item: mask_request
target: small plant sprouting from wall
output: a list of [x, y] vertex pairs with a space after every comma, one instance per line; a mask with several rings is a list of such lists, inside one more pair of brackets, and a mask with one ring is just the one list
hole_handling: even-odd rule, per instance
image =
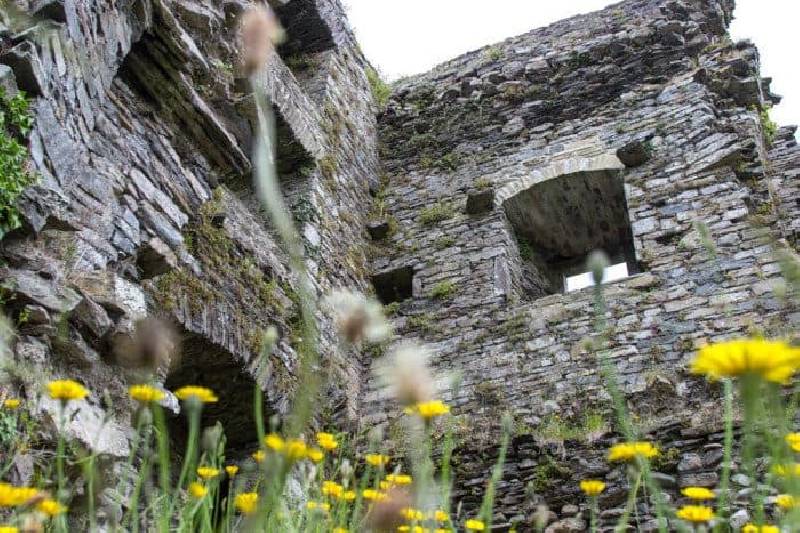
[[451, 218], [454, 216], [455, 212], [452, 205], [441, 202], [439, 202], [431, 206], [421, 210], [420, 221], [424, 226], [430, 226], [437, 223]]
[[454, 296], [457, 289], [456, 283], [450, 280], [445, 280], [434, 285], [431, 290], [430, 295], [433, 299], [440, 300], [448, 299]]
[[766, 145], [769, 147], [774, 143], [778, 129], [778, 125], [772, 120], [769, 107], [765, 107], [760, 110], [760, 120], [763, 134]]
[[486, 50], [485, 54], [487, 58], [493, 61], [499, 61], [504, 57], [504, 53], [502, 49], [498, 46], [491, 46]]
[[24, 93], [20, 92], [12, 98], [7, 98], [4, 90], [0, 87], [0, 238], [10, 231], [19, 228], [20, 222], [17, 201], [24, 190], [35, 181], [36, 177], [27, 169], [28, 152], [25, 146], [27, 137], [33, 125], [33, 118], [29, 109], [29, 103]]
[[367, 68], [366, 73], [373, 98], [377, 106], [382, 110], [387, 105], [391, 92], [391, 87], [386, 83], [382, 79], [378, 72], [372, 68]]

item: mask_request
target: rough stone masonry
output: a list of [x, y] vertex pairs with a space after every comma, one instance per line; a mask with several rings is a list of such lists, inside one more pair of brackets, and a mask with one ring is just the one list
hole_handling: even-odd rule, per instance
[[[400, 338], [417, 338], [430, 347], [443, 394], [458, 419], [454, 504], [476, 509], [496, 453], [499, 413], [513, 412], [516, 429], [497, 499], [497, 528], [528, 530], [540, 503], [550, 531], [582, 531], [587, 517], [576, 483], [583, 476], [603, 477], [610, 486], [601, 500], [605, 527], [621, 514], [628, 483], [622, 470], [607, 467], [603, 454], [611, 440], [608, 395], [588, 341], [595, 337], [592, 290], [579, 287], [588, 253], [604, 248], [620, 276], [605, 286], [611, 357], [631, 409], [665, 451], [655, 475], [671, 499], [683, 485], [716, 486], [721, 462], [719, 389], [687, 375], [685, 365], [697, 346], [710, 340], [754, 332], [790, 334], [800, 316], [790, 300], [782, 298], [776, 250], [796, 251], [800, 221], [800, 156], [791, 127], [773, 131], [761, 112], [779, 101], [759, 71], [759, 54], [750, 42], [732, 42], [727, 33], [734, 0], [630, 0], [468, 53], [423, 75], [400, 81], [377, 120], [364, 59], [337, 0], [287, 0], [273, 3], [289, 38], [269, 62], [267, 81], [278, 119], [278, 171], [303, 238], [318, 294], [339, 286], [373, 292], [390, 307]], [[32, 168], [40, 178], [19, 201], [24, 226], [1, 240], [4, 311], [19, 323], [13, 358], [22, 369], [10, 382], [32, 399], [40, 375], [80, 377], [94, 392], [71, 417], [70, 435], [105, 457], [109, 479], [120, 477], [132, 432], [124, 390], [137, 374], [112, 348], [136, 341], [137, 326], [146, 315], [170, 318], [181, 336], [180, 365], [161, 374], [166, 386], [196, 381], [215, 388], [221, 401], [204, 422], [225, 424], [234, 457], [256, 447], [250, 414], [250, 390], [258, 379], [271, 413], [285, 414], [296, 385], [297, 303], [288, 264], [255, 200], [249, 156], [254, 124], [252, 96], [236, 67], [236, 22], [244, 0], [15, 0], [36, 25], [29, 29], [0, 26], [0, 77], [9, 90], [23, 89], [34, 98], [35, 126], [29, 141]], [[344, 430], [381, 426], [392, 439], [398, 413], [372, 378], [373, 354], [338, 347], [328, 318], [321, 316], [325, 367], [331, 377], [326, 409]], [[273, 323], [280, 331], [279, 347], [266, 369], [254, 367], [261, 331]], [[18, 456], [11, 475], [23, 483], [32, 472], [30, 458]], [[649, 501], [637, 508], [642, 531], [654, 528]], [[34, 410], [52, 424], [56, 407], [43, 400]], [[118, 514], [114, 494], [104, 494], [102, 513]], [[745, 493], [749, 480], [735, 475], [734, 497]]]

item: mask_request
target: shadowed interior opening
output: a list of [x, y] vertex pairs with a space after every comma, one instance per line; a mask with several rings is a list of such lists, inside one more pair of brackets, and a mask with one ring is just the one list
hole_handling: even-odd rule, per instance
[[413, 269], [407, 266], [379, 273], [372, 276], [372, 282], [379, 300], [384, 304], [399, 302], [412, 297]]
[[[244, 367], [244, 363], [235, 359], [231, 353], [201, 336], [185, 332], [181, 344], [181, 357], [177, 366], [170, 374], [165, 384], [167, 389], [174, 390], [187, 385], [201, 385], [214, 391], [218, 398], [218, 402], [205, 404], [202, 411], [201, 428], [213, 426], [218, 422], [222, 424], [227, 441], [228, 456], [246, 455], [258, 447], [257, 431], [253, 416], [253, 394], [255, 383]], [[176, 452], [183, 453], [188, 431], [188, 427], [185, 412], [171, 417], [169, 424], [170, 437]]]
[[520, 276], [523, 292], [533, 299], [564, 291], [566, 278], [585, 272], [587, 256], [594, 250], [603, 250], [614, 264], [627, 263], [628, 275], [638, 271], [623, 181], [618, 170], [604, 170], [571, 174], [536, 184], [508, 199], [504, 204], [505, 213], [516, 237], [522, 261]]

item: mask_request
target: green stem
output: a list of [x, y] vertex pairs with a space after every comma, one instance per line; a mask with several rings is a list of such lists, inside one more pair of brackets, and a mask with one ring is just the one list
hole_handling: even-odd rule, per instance
[[627, 530], [629, 517], [632, 510], [636, 504], [636, 500], [642, 479], [642, 471], [638, 468], [633, 488], [629, 493], [628, 498], [624, 512], [615, 528], [615, 533], [621, 533]]
[[159, 472], [159, 481], [162, 501], [158, 511], [159, 517], [159, 533], [169, 533], [169, 528], [171, 511], [170, 494], [170, 462], [169, 441], [163, 409], [160, 405], [153, 405], [153, 412], [156, 430], [156, 437], [158, 450]]
[[730, 379], [724, 379], [723, 384], [724, 434], [723, 443], [723, 461], [719, 491], [717, 510], [720, 519], [718, 523], [715, 527], [715, 531], [722, 532], [723, 524], [727, 523], [728, 509], [728, 494], [730, 481], [733, 443], [733, 387]]
[[[56, 500], [63, 504], [66, 479], [65, 476], [65, 442], [64, 435], [66, 428], [66, 401], [60, 401], [58, 433], [56, 462], [57, 476], [57, 491]], [[55, 520], [55, 527], [56, 531], [67, 531], [66, 524], [66, 519], [62, 513]]]
[[316, 368], [318, 356], [318, 331], [315, 312], [316, 298], [305, 262], [303, 244], [285, 204], [276, 175], [275, 154], [275, 125], [267, 92], [263, 70], [251, 76], [251, 85], [254, 90], [259, 129], [254, 148], [254, 166], [258, 196], [269, 215], [289, 257], [289, 264], [297, 279], [297, 290], [302, 322], [302, 336], [298, 350], [300, 357], [300, 384], [297, 390], [301, 393], [294, 396], [293, 415], [288, 430], [289, 436], [296, 436], [305, 428], [311, 416], [312, 408], [316, 401], [319, 385]]

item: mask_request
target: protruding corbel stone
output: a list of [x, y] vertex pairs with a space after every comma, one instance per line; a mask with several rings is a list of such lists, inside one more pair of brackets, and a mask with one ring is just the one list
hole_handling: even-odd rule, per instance
[[149, 279], [166, 273], [176, 268], [178, 264], [177, 258], [170, 248], [160, 238], [154, 237], [142, 245], [137, 254], [137, 264], [142, 279]]
[[651, 150], [648, 142], [641, 140], [637, 140], [629, 143], [617, 151], [617, 156], [622, 163], [627, 167], [635, 167], [643, 164], [650, 160], [651, 156]]
[[469, 192], [467, 196], [466, 213], [472, 215], [480, 214], [491, 211], [493, 209], [494, 201], [494, 188], [486, 188], [484, 189], [477, 189]]
[[376, 221], [372, 221], [367, 224], [367, 229], [372, 239], [373, 240], [377, 241], [385, 239], [388, 236], [390, 228], [388, 221], [384, 220], [380, 220]]

